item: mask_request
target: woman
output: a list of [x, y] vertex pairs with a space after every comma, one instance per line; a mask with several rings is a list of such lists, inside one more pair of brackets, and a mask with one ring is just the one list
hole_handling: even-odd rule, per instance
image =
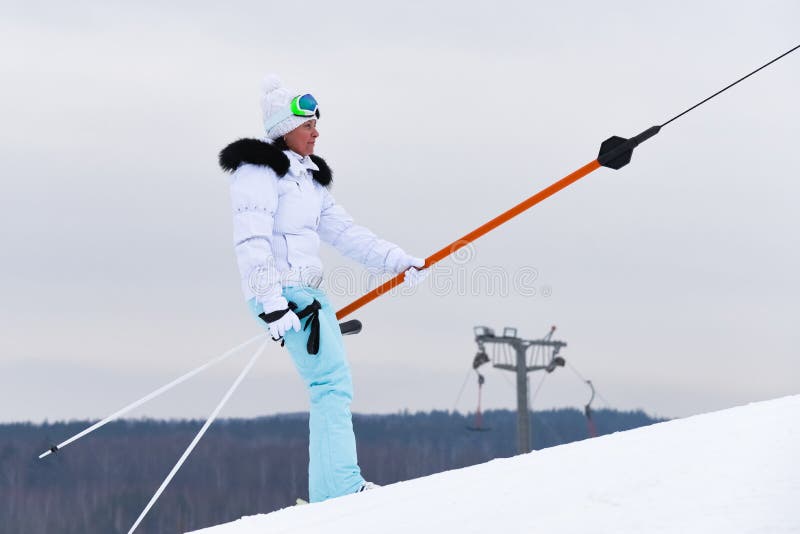
[[252, 312], [275, 340], [285, 344], [310, 394], [309, 495], [311, 503], [376, 487], [363, 479], [358, 465], [351, 419], [352, 381], [335, 313], [320, 286], [323, 266], [318, 254], [320, 240], [334, 246], [338, 251], [370, 268], [396, 274], [405, 271], [409, 285], [419, 283], [426, 273], [412, 268], [424, 266], [424, 260], [409, 255], [396, 245], [380, 239], [367, 229], [357, 225], [329, 193], [332, 177], [331, 170], [322, 158], [314, 154], [319, 110], [313, 95], [289, 92], [275, 75], [265, 80], [262, 102], [265, 137], [261, 139], [240, 139], [220, 151], [220, 166], [231, 173], [231, 191], [234, 222], [234, 243], [244, 293]]

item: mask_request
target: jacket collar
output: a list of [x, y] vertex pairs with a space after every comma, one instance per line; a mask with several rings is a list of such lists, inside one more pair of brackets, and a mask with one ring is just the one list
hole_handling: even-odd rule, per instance
[[284, 152], [287, 156], [289, 160], [289, 168], [288, 173], [296, 177], [300, 177], [305, 171], [309, 171], [313, 174], [314, 171], [319, 171], [320, 169], [309, 156], [303, 157], [291, 150], [285, 150]]
[[[219, 164], [225, 171], [234, 172], [241, 164], [250, 164], [268, 167], [274, 171], [280, 178], [291, 172], [296, 178], [306, 169], [311, 172], [313, 179], [325, 187], [329, 187], [332, 181], [332, 171], [323, 158], [313, 155], [303, 158], [291, 151], [283, 151], [269, 142], [260, 139], [244, 138], [231, 143], [222, 150], [219, 155]], [[292, 158], [288, 154], [294, 154]]]

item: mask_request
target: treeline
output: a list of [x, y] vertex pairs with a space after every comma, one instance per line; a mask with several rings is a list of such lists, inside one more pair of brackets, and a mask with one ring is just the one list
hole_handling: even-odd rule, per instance
[[[36, 424], [24, 423], [0, 425], [0, 532], [13, 533], [77, 534], [126, 532], [201, 426], [203, 421], [126, 420], [112, 423], [59, 452], [39, 461], [39, 453], [91, 425], [90, 421]], [[213, 425], [139, 528], [143, 534], [184, 532], [233, 520], [242, 516], [273, 511], [294, 504], [295, 498], [307, 496], [308, 414], [291, 414], [251, 419], [219, 420]], [[484, 414], [483, 426], [491, 430], [478, 432], [466, 429], [474, 425], [473, 416], [444, 412], [386, 415], [354, 415], [360, 465], [366, 478], [382, 485], [515, 455], [516, 412], [492, 410]], [[589, 437], [584, 413], [570, 409], [532, 413], [533, 445], [536, 450]], [[630, 429], [658, 422], [641, 412], [597, 411], [592, 416], [599, 435]]]

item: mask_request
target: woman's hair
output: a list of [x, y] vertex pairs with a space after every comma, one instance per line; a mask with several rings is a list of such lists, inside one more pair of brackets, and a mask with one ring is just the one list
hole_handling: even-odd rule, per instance
[[273, 146], [277, 148], [282, 151], [285, 150], [289, 150], [289, 148], [285, 141], [285, 140], [282, 136], [277, 138], [273, 141]]

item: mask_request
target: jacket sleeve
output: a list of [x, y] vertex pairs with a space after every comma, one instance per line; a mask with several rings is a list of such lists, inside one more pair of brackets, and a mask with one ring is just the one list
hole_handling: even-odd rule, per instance
[[331, 245], [343, 255], [360, 263], [371, 269], [395, 274], [401, 271], [407, 254], [398, 245], [379, 238], [367, 228], [357, 225], [352, 218], [327, 190], [323, 190], [324, 194], [318, 232], [321, 240]]
[[235, 251], [242, 282], [243, 291], [248, 299], [253, 295], [263, 306], [265, 312], [288, 308], [287, 301], [283, 298], [279, 275], [272, 252], [272, 242], [274, 218], [278, 203], [277, 181], [270, 171], [262, 167], [246, 164], [239, 167], [231, 176], [231, 196], [233, 215], [233, 235]]

